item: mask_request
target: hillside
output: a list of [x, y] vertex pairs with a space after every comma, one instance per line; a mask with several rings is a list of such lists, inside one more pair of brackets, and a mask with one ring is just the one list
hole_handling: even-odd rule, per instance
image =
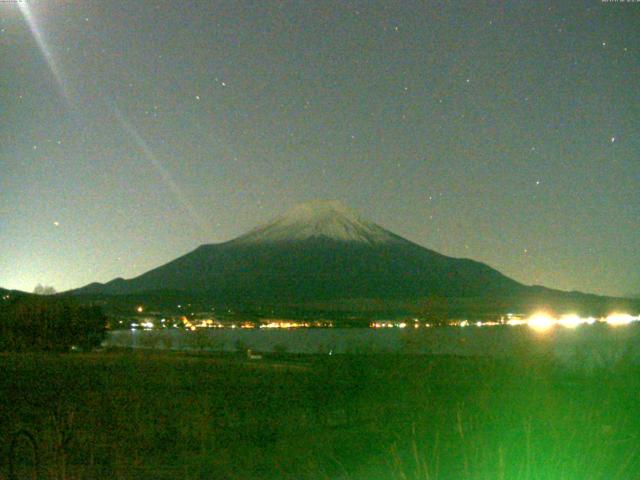
[[436, 297], [450, 299], [448, 308], [461, 311], [526, 309], [538, 306], [562, 309], [570, 308], [585, 311], [605, 310], [619, 300], [577, 293], [566, 293], [540, 287], [528, 287], [509, 278], [487, 265], [473, 260], [448, 257], [409, 241], [361, 217], [337, 202], [311, 202], [296, 207], [284, 215], [237, 238], [224, 243], [203, 245], [181, 257], [129, 280], [118, 278], [104, 284], [94, 283], [69, 293], [80, 295], [136, 296], [167, 291], [214, 304], [237, 305], [311, 305], [331, 310], [348, 300], [364, 300], [360, 305], [382, 304], [382, 309], [421, 305], [425, 299]]

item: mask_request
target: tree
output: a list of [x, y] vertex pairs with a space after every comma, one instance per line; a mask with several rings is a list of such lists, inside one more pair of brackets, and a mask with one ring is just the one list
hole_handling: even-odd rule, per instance
[[34, 294], [41, 295], [54, 295], [56, 292], [55, 288], [51, 286], [43, 286], [43, 285], [39, 283], [34, 289]]
[[106, 332], [106, 318], [99, 307], [81, 305], [69, 299], [63, 299], [48, 297], [21, 297], [0, 310], [0, 351], [69, 351], [73, 345], [88, 350], [101, 344]]

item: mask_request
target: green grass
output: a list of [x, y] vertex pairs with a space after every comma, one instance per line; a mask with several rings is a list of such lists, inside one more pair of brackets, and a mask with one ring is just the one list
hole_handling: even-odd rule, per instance
[[[528, 355], [506, 360], [391, 355], [269, 358], [252, 364], [240, 356], [201, 356], [172, 353], [111, 353], [71, 355], [19, 354], [0, 355], [0, 478], [7, 478], [9, 446], [13, 432], [23, 428], [33, 433], [38, 442], [41, 478], [100, 479], [224, 478], [229, 479], [545, 479], [628, 479], [640, 477], [640, 368], [621, 364], [605, 370], [579, 374], [564, 371], [545, 356]], [[27, 443], [20, 442], [14, 456], [22, 478], [30, 478], [33, 467]]]

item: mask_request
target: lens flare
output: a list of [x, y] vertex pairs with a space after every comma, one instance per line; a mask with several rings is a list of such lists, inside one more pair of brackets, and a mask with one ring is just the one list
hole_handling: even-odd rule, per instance
[[[211, 226], [201, 217], [165, 167], [151, 149], [148, 144], [117, 107], [110, 102], [110, 106], [120, 125], [132, 139], [144, 156], [155, 169], [196, 225], [201, 229], [203, 233], [209, 234], [212, 230]], [[17, 2], [18, 7], [28, 26], [57, 84], [62, 95], [67, 101], [69, 106], [73, 109], [74, 105], [70, 96], [66, 81], [47, 43], [29, 4], [26, 0]]]
[[207, 234], [213, 230], [209, 224], [200, 216], [193, 205], [182, 191], [169, 172], [152, 150], [149, 145], [142, 137], [134, 126], [128, 120], [115, 104], [110, 104], [109, 106], [118, 122], [123, 129], [133, 140], [135, 144], [147, 160], [156, 170], [165, 183], [190, 216], [193, 222], [200, 228], [202, 232]]
[[584, 323], [587, 323], [587, 319], [584, 319], [575, 314], [566, 314], [561, 316], [557, 323], [563, 327], [573, 329]]
[[540, 332], [544, 332], [549, 330], [555, 325], [556, 321], [552, 317], [547, 314], [543, 313], [536, 313], [527, 319], [527, 325], [534, 330]]
[[526, 320], [518, 319], [510, 319], [505, 323], [510, 326], [515, 326], [526, 325], [527, 323], [527, 321]]
[[635, 317], [629, 314], [623, 313], [613, 313], [607, 316], [605, 320], [608, 325], [615, 326], [620, 326], [627, 325], [635, 321], [640, 320], [640, 317]]
[[25, 0], [16, 2], [18, 7], [29, 28], [31, 33], [37, 44], [54, 78], [63, 97], [71, 104], [71, 97], [68, 90], [66, 81], [45, 39], [34, 15], [33, 14], [28, 2]]

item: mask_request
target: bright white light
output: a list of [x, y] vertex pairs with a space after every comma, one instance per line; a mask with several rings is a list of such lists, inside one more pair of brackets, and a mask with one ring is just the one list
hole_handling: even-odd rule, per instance
[[537, 313], [527, 319], [527, 325], [531, 328], [539, 332], [543, 332], [548, 330], [555, 325], [555, 320], [547, 314], [543, 313]]
[[587, 323], [587, 320], [581, 318], [575, 314], [565, 314], [558, 320], [558, 324], [566, 328], [570, 328], [572, 329], [578, 327], [580, 324]]
[[512, 326], [517, 326], [527, 324], [527, 322], [526, 320], [516, 319], [511, 319], [507, 321], [507, 325]]
[[627, 325], [635, 321], [640, 320], [640, 317], [635, 317], [631, 315], [624, 313], [613, 313], [608, 316], [605, 321], [612, 326], [616, 326]]

